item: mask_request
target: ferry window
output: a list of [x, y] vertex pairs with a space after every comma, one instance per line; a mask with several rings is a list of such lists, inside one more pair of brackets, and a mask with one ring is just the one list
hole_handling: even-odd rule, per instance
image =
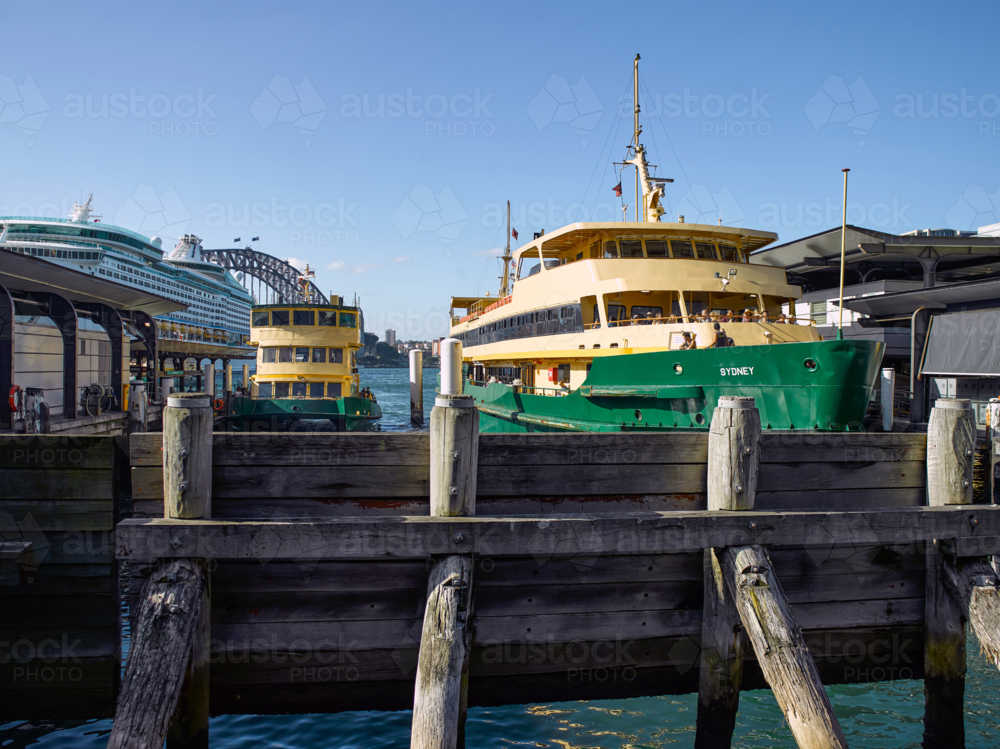
[[308, 347], [296, 347], [295, 350], [295, 363], [307, 363], [309, 360], [309, 355], [310, 351]]
[[579, 253], [577, 253], [576, 258], [578, 261], [583, 259], [583, 253], [581, 252]]
[[271, 313], [271, 326], [285, 326], [289, 325], [289, 310], [273, 310]]
[[355, 313], [341, 312], [340, 315], [340, 327], [353, 328], [357, 328], [357, 318]]
[[327, 383], [327, 397], [334, 398], [338, 398], [342, 396], [342, 383]]
[[589, 258], [593, 259], [597, 259], [601, 257], [601, 251], [599, 242], [594, 242], [591, 246], [589, 250]]
[[621, 257], [626, 258], [639, 258], [643, 257], [642, 241], [637, 239], [635, 240], [622, 240], [620, 243]]
[[604, 258], [614, 258], [618, 257], [618, 252], [616, 243], [614, 240], [604, 241]]
[[265, 363], [275, 363], [276, 361], [277, 349], [274, 347], [263, 347], [262, 362]]
[[598, 327], [600, 327], [600, 323], [599, 308], [597, 304], [593, 304], [593, 324]]
[[714, 245], [710, 243], [699, 243], [696, 244], [697, 256], [700, 259], [716, 259]]
[[282, 383], [274, 383], [274, 397], [281, 398], [288, 397], [289, 391], [289, 382]]
[[328, 310], [318, 310], [318, 326], [328, 326], [335, 327], [337, 323], [337, 315], [336, 311]]
[[260, 383], [258, 387], [258, 397], [264, 398], [268, 398], [272, 397], [272, 383], [266, 382], [268, 383]]
[[293, 324], [296, 325], [311, 326], [315, 325], [315, 314], [313, 310], [293, 310]]
[[693, 258], [694, 256], [691, 242], [671, 240], [672, 256], [675, 258]]
[[718, 247], [721, 259], [728, 262], [738, 262], [739, 260], [736, 246], [719, 244]]
[[252, 326], [257, 327], [263, 327], [268, 326], [268, 312], [264, 310], [262, 311], [255, 311], [253, 314], [253, 319]]
[[640, 319], [645, 319], [650, 312], [653, 318], [660, 318], [663, 316], [662, 307], [656, 306], [647, 306], [633, 305], [631, 308], [632, 315], [634, 318], [637, 314]]
[[623, 304], [608, 304], [608, 314], [609, 326], [614, 327], [614, 322], [625, 320], [626, 318], [626, 308]]
[[329, 363], [334, 363], [338, 364], [343, 363], [343, 349], [337, 348], [330, 348], [329, 351]]
[[668, 248], [666, 240], [646, 240], [645, 243], [647, 257], [658, 257], [660, 258], [668, 256]]
[[293, 361], [292, 354], [293, 349], [289, 347], [279, 347], [278, 350], [278, 363], [290, 363]]
[[307, 393], [307, 383], [301, 382], [292, 383], [291, 393], [293, 397], [305, 397]]
[[314, 348], [312, 355], [312, 363], [326, 363], [326, 348]]
[[324, 383], [309, 383], [309, 398], [320, 398], [324, 397]]

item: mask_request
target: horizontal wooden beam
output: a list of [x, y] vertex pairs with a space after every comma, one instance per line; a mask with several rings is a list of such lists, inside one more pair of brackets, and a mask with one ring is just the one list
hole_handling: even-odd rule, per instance
[[481, 556], [532, 556], [539, 559], [580, 555], [618, 555], [672, 553], [708, 548], [755, 544], [833, 547], [907, 544], [932, 539], [958, 539], [965, 549], [981, 544], [988, 555], [1000, 533], [1000, 506], [930, 507], [851, 512], [651, 512], [578, 515], [453, 518], [394, 516], [375, 518], [347, 517], [317, 520], [259, 521], [138, 519], [126, 520], [117, 526], [115, 544], [118, 558], [147, 562], [158, 558], [273, 559], [321, 560], [334, 559], [423, 558], [433, 554], [474, 553]]

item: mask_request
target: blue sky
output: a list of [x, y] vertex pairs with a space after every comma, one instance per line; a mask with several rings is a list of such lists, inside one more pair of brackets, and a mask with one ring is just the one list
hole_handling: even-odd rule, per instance
[[[60, 215], [88, 191], [105, 220], [172, 242], [179, 233], [197, 233], [208, 247], [231, 247], [259, 235], [258, 249], [316, 267], [321, 288], [349, 297], [360, 294], [370, 331], [393, 327], [409, 338], [444, 334], [449, 296], [497, 290], [497, 262], [488, 255], [503, 244], [502, 205], [509, 198], [520, 238], [581, 219], [613, 220], [621, 216], [613, 161], [621, 159], [631, 134], [631, 60], [640, 52], [644, 140], [659, 174], [675, 178], [667, 193], [670, 217], [769, 229], [786, 241], [840, 224], [842, 167], [851, 167], [849, 221], [894, 233], [929, 227], [971, 228], [1000, 220], [1000, 81], [988, 31], [1000, 23], [1000, 3], [430, 3], [5, 3], [0, 4], [0, 26], [6, 30], [0, 68], [0, 213]], [[631, 202], [631, 173], [625, 174], [624, 201]]]

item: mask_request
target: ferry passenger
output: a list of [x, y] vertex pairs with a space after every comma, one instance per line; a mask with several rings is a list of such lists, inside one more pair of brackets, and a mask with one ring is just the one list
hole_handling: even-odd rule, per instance
[[731, 308], [724, 315], [720, 317], [720, 322], [726, 323], [735, 321], [734, 318], [734, 312]]
[[720, 322], [716, 322], [713, 327], [714, 329], [714, 340], [711, 346], [713, 348], [720, 348], [728, 346], [728, 337], [725, 330], [721, 328]]
[[671, 324], [674, 324], [678, 322], [678, 318], [675, 314], [671, 313], [667, 318], [667, 322]]
[[556, 395], [565, 395], [569, 393], [569, 388], [568, 384], [564, 381], [559, 381], [559, 391]]
[[759, 322], [765, 323], [770, 322], [767, 310], [762, 310], [759, 317]]
[[780, 313], [778, 317], [774, 322], [777, 324], [788, 324], [788, 319], [784, 313]]
[[683, 342], [679, 350], [690, 350], [697, 349], [697, 344], [695, 339], [693, 339], [691, 332], [682, 332]]
[[752, 313], [750, 309], [745, 309], [741, 321], [745, 323], [753, 321], [753, 317]]
[[646, 315], [646, 319], [643, 324], [650, 325], [654, 323], [654, 316], [652, 312], [647, 312]]

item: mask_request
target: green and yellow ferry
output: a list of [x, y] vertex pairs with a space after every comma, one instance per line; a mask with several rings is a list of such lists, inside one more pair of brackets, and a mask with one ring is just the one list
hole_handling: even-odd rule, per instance
[[373, 395], [361, 390], [356, 362], [357, 351], [361, 348], [360, 308], [342, 304], [338, 297], [332, 296], [329, 304], [312, 301], [296, 304], [284, 303], [254, 306], [251, 312], [251, 345], [257, 345], [256, 373], [252, 376], [249, 392], [237, 395], [230, 400], [226, 416], [226, 428], [235, 431], [362, 431], [377, 429], [382, 412]]
[[860, 430], [882, 358], [883, 344], [869, 341], [822, 340], [812, 321], [792, 318], [801, 289], [788, 283], [784, 269], [752, 263], [748, 254], [777, 240], [777, 234], [728, 226], [661, 222], [664, 179], [649, 176], [636, 115], [636, 132], [625, 164], [635, 165], [637, 217], [635, 222], [576, 223], [537, 237], [510, 255], [509, 234], [499, 297], [454, 297], [450, 335], [463, 343], [464, 392], [474, 396], [483, 432], [590, 431], [707, 429], [720, 395], [754, 396], [765, 429]]

